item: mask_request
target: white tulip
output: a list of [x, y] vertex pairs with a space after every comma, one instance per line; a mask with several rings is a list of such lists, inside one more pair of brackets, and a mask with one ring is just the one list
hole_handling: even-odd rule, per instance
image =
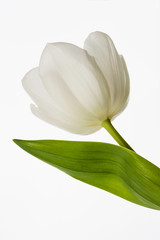
[[89, 35], [84, 44], [84, 49], [78, 47], [69, 43], [51, 43], [47, 44], [43, 52], [40, 60], [39, 67], [33, 69], [24, 76], [23, 81], [23, 87], [31, 97], [37, 106], [31, 105], [32, 112], [38, 117], [49, 123], [74, 133], [83, 134], [89, 134], [98, 130], [102, 127], [102, 123], [106, 120], [111, 120], [121, 112], [123, 111], [127, 104], [129, 93], [129, 77], [126, 65], [123, 57], [119, 55], [110, 37], [102, 32], [94, 32]]

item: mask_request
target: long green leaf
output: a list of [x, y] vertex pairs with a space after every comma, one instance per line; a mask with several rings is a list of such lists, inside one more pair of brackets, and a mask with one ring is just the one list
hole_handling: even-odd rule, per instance
[[159, 168], [134, 152], [125, 148], [106, 143], [90, 142], [58, 141], [60, 140], [39, 140], [35, 141], [19, 140], [14, 140], [14, 142], [27, 152], [49, 164], [59, 169], [73, 177], [84, 182], [107, 191], [132, 202], [149, 208], [160, 210], [160, 168]]

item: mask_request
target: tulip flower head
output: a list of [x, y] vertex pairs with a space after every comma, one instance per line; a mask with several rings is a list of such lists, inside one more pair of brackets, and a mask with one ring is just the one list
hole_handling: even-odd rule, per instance
[[36, 116], [45, 121], [73, 133], [82, 134], [89, 134], [98, 130], [102, 127], [102, 123], [106, 120], [113, 120], [117, 115], [123, 111], [127, 104], [129, 93], [129, 77], [126, 65], [123, 56], [119, 55], [110, 37], [104, 33], [100, 32], [94, 32], [89, 35], [84, 44], [84, 49], [69, 43], [64, 43], [60, 42], [47, 44], [41, 56], [40, 62], [38, 67], [33, 69], [26, 74], [22, 81], [24, 88], [34, 101], [36, 105], [31, 105], [31, 110]]

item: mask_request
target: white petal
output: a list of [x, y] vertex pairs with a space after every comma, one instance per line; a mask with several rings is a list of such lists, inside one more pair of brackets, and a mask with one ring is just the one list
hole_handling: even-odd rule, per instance
[[50, 115], [55, 113], [56, 111], [56, 117], [60, 119], [60, 118], [64, 117], [64, 112], [62, 111], [54, 104], [52, 99], [46, 90], [40, 77], [38, 68], [34, 68], [36, 69], [33, 69], [26, 74], [23, 79], [22, 82], [24, 88], [31, 97], [36, 104], [36, 105], [42, 109], [44, 109], [45, 112], [49, 112]]
[[86, 114], [86, 119], [77, 118], [77, 116], [75, 115], [71, 115], [64, 109], [59, 108], [50, 96], [46, 90], [40, 77], [39, 74], [38, 68], [35, 68], [26, 74], [22, 81], [23, 86], [27, 92], [31, 97], [38, 107], [31, 105], [31, 109], [34, 114], [38, 117], [47, 122], [74, 133], [85, 134], [89, 134], [96, 131], [100, 129], [99, 123], [93, 119], [88, 120]]
[[68, 131], [74, 133], [78, 134], [87, 135], [93, 133], [97, 131], [101, 128], [101, 126], [95, 125], [96, 126], [89, 125], [89, 123], [85, 125], [82, 124], [81, 121], [80, 121], [73, 122], [73, 120], [67, 121], [64, 120], [64, 118], [58, 119], [56, 119], [52, 116], [50, 116], [49, 112], [45, 112], [44, 109], [38, 108], [33, 105], [31, 105], [31, 110], [33, 114], [44, 121], [56, 126], [60, 128]]
[[[67, 111], [73, 114], [79, 114], [80, 110], [77, 106], [81, 105], [81, 109], [83, 109], [83, 112], [87, 112], [94, 121], [97, 120], [102, 121], [106, 119], [107, 117], [109, 106], [110, 105], [109, 98], [108, 87], [104, 78], [96, 64], [94, 58], [88, 55], [86, 51], [78, 47], [68, 43], [56, 43], [52, 44], [47, 44], [47, 45], [41, 57], [40, 66], [40, 74], [43, 82], [48, 92], [52, 98], [57, 104], [63, 108], [67, 108]], [[82, 120], [84, 115], [85, 117], [85, 114], [81, 114]]]
[[121, 61], [123, 66], [124, 73], [125, 85], [124, 90], [125, 88], [124, 99], [127, 100], [128, 100], [130, 89], [130, 81], [128, 72], [126, 64], [124, 59], [122, 55], [119, 57], [121, 57]]
[[128, 95], [129, 93], [126, 82], [129, 81], [129, 77], [127, 80], [126, 71], [126, 66], [125, 68], [123, 61], [122, 63], [121, 57], [118, 53], [110, 37], [107, 35], [101, 32], [94, 32], [89, 35], [85, 42], [84, 47], [90, 55], [94, 57], [96, 62], [104, 76], [108, 85], [110, 91], [111, 101], [111, 107], [110, 112], [109, 114], [111, 118], [120, 111], [122, 104], [123, 106], [127, 103], [123, 102], [125, 101], [124, 95]]
[[45, 103], [50, 104], [52, 100], [52, 99], [47, 92], [44, 87], [41, 79], [39, 75], [39, 71], [38, 68], [34, 68], [27, 73], [22, 80], [22, 84], [24, 88], [34, 101], [37, 102], [41, 101]]

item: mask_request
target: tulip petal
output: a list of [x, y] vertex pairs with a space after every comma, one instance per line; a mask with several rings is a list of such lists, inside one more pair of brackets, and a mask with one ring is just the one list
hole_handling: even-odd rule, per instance
[[[75, 114], [74, 101], [68, 99], [73, 94], [77, 102], [91, 117], [100, 122], [106, 119], [108, 114], [108, 109], [110, 104], [109, 99], [109, 93], [107, 84], [104, 78], [96, 64], [94, 58], [88, 55], [86, 51], [78, 47], [68, 43], [55, 43], [53, 44], [47, 44], [47, 45], [42, 54], [40, 62], [40, 75], [42, 79], [44, 85], [46, 89], [52, 98], [57, 104], [63, 108], [65, 107], [70, 108], [71, 114]], [[85, 115], [81, 113], [82, 119]], [[72, 107], [74, 111], [71, 111]]]
[[[62, 109], [56, 104], [46, 90], [40, 77], [38, 68], [35, 68], [28, 72], [23, 79], [22, 82], [24, 88], [31, 97], [35, 103], [36, 103], [37, 107], [32, 104], [31, 109], [34, 115], [47, 122], [74, 133], [83, 134], [89, 134], [96, 131], [100, 129], [102, 127], [95, 121], [93, 121], [93, 116], [92, 118], [85, 113], [86, 119], [77, 118], [77, 115], [73, 114], [71, 115], [67, 112], [66, 108]], [[76, 99], [72, 99], [72, 101], [76, 104]], [[79, 108], [79, 110], [81, 110], [82, 111], [83, 110]], [[78, 115], [78, 111], [77, 109], [77, 113]], [[91, 119], [88, 118], [90, 117]]]
[[45, 110], [41, 108], [37, 108], [35, 105], [31, 104], [31, 110], [33, 114], [42, 120], [56, 126], [60, 128], [68, 131], [73, 133], [87, 135], [97, 131], [102, 127], [97, 125], [93, 126], [91, 125], [90, 127], [89, 123], [85, 123], [85, 124], [81, 121], [79, 121], [73, 122], [73, 119], [69, 120], [66, 118], [68, 120], [66, 120], [63, 118], [57, 118], [56, 111], [54, 117], [53, 115], [51, 116], [49, 111], [45, 111]]
[[128, 98], [127, 94], [129, 93], [128, 88], [129, 82], [129, 78], [126, 66], [123, 59], [122, 58], [118, 53], [110, 37], [104, 33], [100, 32], [94, 32], [89, 35], [84, 44], [84, 49], [86, 49], [89, 54], [94, 57], [96, 62], [104, 76], [108, 85], [111, 95], [110, 94], [111, 100], [111, 107], [109, 115], [110, 117], [111, 118], [121, 112], [122, 110], [126, 105], [126, 98]]

